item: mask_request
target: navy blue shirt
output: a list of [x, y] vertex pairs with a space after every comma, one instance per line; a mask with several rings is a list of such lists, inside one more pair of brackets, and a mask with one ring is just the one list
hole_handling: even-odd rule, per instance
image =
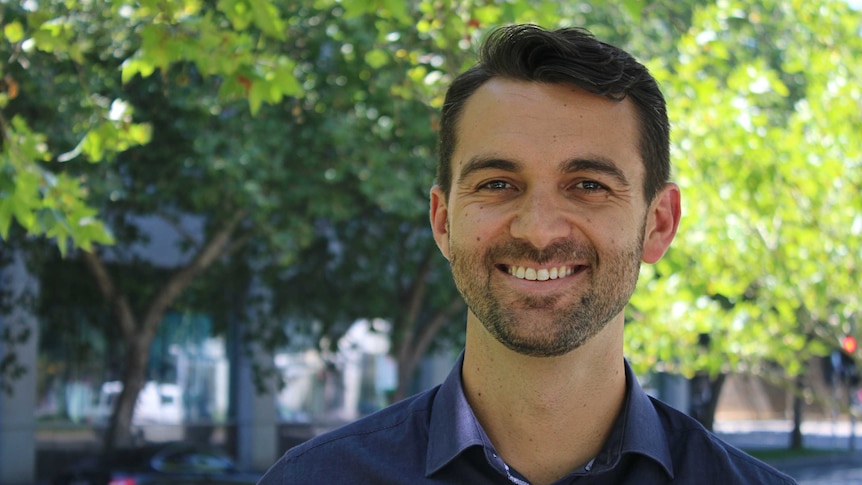
[[[443, 384], [290, 449], [259, 481], [259, 485], [334, 484], [404, 485], [431, 484], [530, 484], [527, 480], [498, 457], [493, 446], [472, 412], [462, 389], [461, 372], [463, 354]], [[649, 396], [642, 389], [626, 362], [627, 392], [625, 402], [607, 441], [598, 455], [589, 463], [559, 480], [555, 484], [695, 484], [699, 485], [794, 484], [794, 480], [717, 438], [692, 418]]]

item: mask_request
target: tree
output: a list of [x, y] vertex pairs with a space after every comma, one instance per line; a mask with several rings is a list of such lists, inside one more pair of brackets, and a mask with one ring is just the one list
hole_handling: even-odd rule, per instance
[[[683, 189], [685, 213], [678, 239], [662, 263], [643, 271], [642, 285], [634, 301], [637, 317], [627, 330], [629, 354], [638, 355], [637, 370], [662, 367], [690, 374], [703, 369], [716, 378], [725, 373], [750, 373], [793, 387], [811, 357], [827, 353], [859, 318], [858, 278], [862, 224], [857, 208], [862, 205], [858, 192], [849, 188], [860, 185], [861, 144], [852, 141], [862, 122], [856, 113], [862, 96], [862, 41], [858, 28], [862, 16], [843, 2], [723, 2], [696, 8], [692, 27], [679, 41], [677, 54], [651, 62], [666, 91], [675, 132], [673, 136], [675, 175]], [[697, 345], [701, 335], [709, 336], [709, 346]]]
[[283, 276], [276, 288], [292, 288], [292, 299], [284, 301], [286, 312], [296, 317], [321, 322], [320, 335], [333, 345], [351, 324], [360, 318], [383, 318], [391, 323], [392, 353], [398, 364], [398, 386], [392, 397], [395, 401], [407, 396], [416, 368], [438, 334], [449, 328], [450, 340], [457, 340], [466, 307], [455, 289], [447, 266], [442, 263], [424, 213], [412, 219], [386, 213], [374, 207], [368, 207], [363, 213], [337, 224], [321, 224], [318, 228], [318, 236]]
[[[849, 328], [858, 316], [858, 299], [850, 293], [860, 247], [843, 230], [858, 236], [857, 196], [859, 153], [851, 135], [860, 127], [851, 110], [859, 98], [859, 14], [840, 2], [747, 5], [742, 2], [608, 2], [599, 6], [578, 2], [416, 0], [411, 2], [330, 1], [284, 6], [262, 0], [49, 3], [32, 10], [3, 6], [5, 44], [0, 112], [4, 128], [2, 192], [19, 203], [0, 203], [0, 231], [16, 221], [30, 233], [53, 236], [63, 252], [69, 240], [83, 249], [68, 254], [82, 260], [112, 310], [110, 321], [126, 343], [126, 386], [114, 418], [110, 444], [127, 444], [129, 421], [148, 346], [167, 309], [198, 309], [216, 286], [230, 284], [239, 291], [253, 279], [276, 290], [270, 315], [261, 315], [258, 338], [279, 346], [303, 328], [284, 323], [293, 313], [321, 321], [333, 340], [352, 318], [386, 316], [393, 320], [404, 385], [433, 334], [460, 311], [444, 264], [426, 232], [427, 192], [434, 169], [434, 125], [445, 85], [471, 61], [474, 44], [487, 28], [515, 20], [547, 25], [582, 25], [645, 59], [666, 88], [674, 124], [674, 160], [689, 210], [678, 241], [661, 264], [644, 270], [627, 329], [628, 353], [639, 372], [662, 367], [692, 374], [698, 371], [763, 373], [767, 366], [798, 374], [807, 355], [820, 354], [842, 326]], [[168, 269], [138, 259], [133, 249], [144, 237], [135, 221], [142, 216], [157, 217], [177, 226], [184, 217], [196, 217], [204, 227], [200, 234], [183, 234], [186, 260]], [[710, 335], [710, 347], [693, 345], [700, 334]], [[57, 180], [61, 189], [38, 191]], [[834, 188], [821, 198], [820, 187]]]
[[[11, 222], [15, 219], [28, 233], [56, 239], [60, 252], [66, 252], [68, 241], [87, 250], [94, 243], [111, 243], [111, 234], [96, 217], [96, 211], [86, 203], [87, 184], [64, 173], [59, 167], [49, 170], [43, 162], [63, 163], [78, 157], [95, 162], [150, 140], [149, 126], [131, 121], [133, 113], [121, 98], [112, 98], [104, 93], [139, 74], [146, 77], [179, 61], [192, 62], [204, 76], [221, 76], [223, 95], [230, 97], [244, 90], [253, 112], [265, 101], [278, 102], [284, 95], [300, 93], [288, 59], [272, 53], [264, 54], [253, 42], [269, 37], [279, 40], [283, 35], [280, 16], [273, 6], [263, 2], [220, 2], [222, 18], [202, 14], [196, 2], [98, 2], [50, 2], [17, 6], [3, 4], [4, 63], [0, 67], [3, 82], [0, 97], [0, 110], [14, 113], [13, 117], [0, 116], [4, 197], [0, 206], [0, 235], [6, 240]], [[36, 113], [19, 112], [14, 100], [38, 93], [56, 93], [47, 100], [63, 102], [58, 107], [69, 116], [57, 116], [51, 137], [32, 129], [29, 117], [39, 117]], [[89, 76], [84, 66], [99, 66], [104, 77]], [[72, 137], [81, 139], [77, 144], [66, 146]], [[49, 90], [35, 92], [33, 83]], [[46, 74], [39, 80], [30, 73]], [[68, 89], [79, 81], [78, 89]], [[67, 150], [57, 155], [56, 149]], [[257, 35], [247, 31], [252, 27]]]
[[[509, 18], [546, 20], [561, 13], [556, 2], [492, 4], [462, 2], [446, 10], [431, 1], [381, 7], [374, 2], [319, 2], [315, 8], [299, 5], [280, 12], [267, 2], [224, 1], [213, 8], [193, 2], [145, 2], [138, 4], [121, 2], [49, 3], [34, 10], [7, 10], [15, 20], [4, 30], [13, 62], [3, 67], [10, 87], [6, 101], [13, 118], [38, 127], [39, 137], [58, 149], [43, 152], [42, 157], [64, 162], [49, 173], [32, 156], [20, 158], [20, 163], [38, 170], [45, 181], [58, 174], [81, 184], [57, 193], [61, 199], [77, 201], [84, 220], [103, 232], [56, 231], [57, 223], [39, 231], [25, 223], [31, 215], [52, 206], [49, 198], [25, 206], [17, 203], [14, 216], [30, 233], [54, 236], [63, 253], [68, 239], [85, 250], [74, 254], [81, 258], [109, 307], [125, 346], [124, 388], [113, 416], [107, 446], [126, 444], [135, 397], [144, 381], [148, 346], [166, 312], [197, 279], [228, 253], [260, 266], [288, 264], [310, 238], [312, 222], [321, 217], [337, 222], [351, 213], [353, 197], [360, 195], [383, 209], [412, 216], [414, 207], [424, 208], [425, 184], [418, 198], [410, 162], [430, 162], [428, 105], [438, 106], [445, 77], [461, 69], [478, 28]], [[203, 236], [187, 235], [188, 259], [171, 273], [144, 271], [162, 277], [133, 291], [115, 275], [124, 266], [144, 264], [128, 248], [141, 237], [134, 218], [150, 213], [173, 224], [186, 214], [201, 215], [206, 226]], [[403, 143], [407, 126], [418, 125], [425, 136], [413, 149]], [[371, 142], [367, 151], [357, 150], [357, 140], [369, 137], [389, 145], [383, 153]], [[97, 211], [83, 204], [86, 192], [113, 235], [92, 218]], [[32, 190], [17, 174], [8, 181], [13, 188]], [[88, 167], [72, 160], [97, 161], [113, 157], [112, 163]], [[419, 359], [405, 338], [400, 355]], [[116, 249], [94, 248], [92, 242], [108, 242], [117, 239]], [[298, 179], [304, 182], [284, 195], [277, 190]], [[232, 140], [226, 133], [255, 137], [255, 143]], [[49, 96], [19, 98], [19, 91]], [[284, 211], [302, 213], [302, 218], [285, 217]], [[62, 208], [56, 214], [69, 218], [75, 214]], [[249, 112], [235, 101], [248, 99]], [[427, 347], [428, 337], [418, 339], [419, 348]], [[426, 285], [420, 278], [414, 287], [419, 291]], [[135, 149], [152, 137], [155, 143]], [[417, 335], [410, 326], [402, 334]], [[413, 106], [405, 117], [403, 106]]]
[[[320, 334], [333, 345], [353, 321], [364, 318], [386, 318], [392, 325], [393, 351], [398, 370], [398, 386], [391, 397], [395, 401], [409, 394], [418, 364], [435, 342], [462, 344], [465, 306], [455, 289], [447, 265], [435, 246], [428, 222], [428, 190], [433, 182], [436, 161], [433, 156], [436, 134], [428, 120], [434, 120], [448, 82], [475, 61], [472, 51], [481, 35], [493, 26], [514, 22], [533, 22], [549, 26], [592, 23], [615, 38], [625, 34], [614, 30], [613, 19], [641, 13], [638, 2], [609, 3], [595, 10], [583, 2], [512, 2], [501, 4], [482, 2], [419, 2], [409, 9], [410, 25], [398, 16], [385, 26], [378, 18], [376, 29], [385, 34], [369, 46], [365, 59], [378, 60], [385, 69], [409, 73], [398, 92], [404, 99], [369, 98], [366, 103], [380, 113], [397, 110], [397, 131], [388, 148], [401, 154], [391, 158], [372, 155], [368, 180], [362, 185], [369, 200], [366, 209], [343, 221], [323, 221], [317, 226], [315, 242], [300, 254], [296, 263], [270, 281], [278, 294], [290, 294], [293, 298], [284, 302], [284, 312], [321, 323]], [[399, 171], [398, 186], [378, 185], [390, 181], [384, 171]], [[419, 154], [416, 164], [403, 163]], [[383, 58], [394, 53], [393, 59], [383, 65]]]
[[[191, 2], [125, 4], [121, 2], [50, 3], [30, 11], [4, 5], [4, 18], [14, 18], [4, 29], [14, 54], [3, 69], [8, 89], [4, 100], [4, 162], [12, 197], [3, 199], [4, 206], [29, 233], [54, 236], [63, 253], [69, 238], [83, 249], [75, 255], [83, 260], [112, 313], [124, 343], [123, 390], [112, 416], [106, 447], [127, 445], [131, 439], [129, 426], [136, 397], [144, 382], [149, 345], [167, 310], [209, 267], [256, 236], [254, 247], [275, 259], [287, 259], [303, 240], [305, 219], [285, 217], [284, 211], [303, 210], [318, 181], [326, 188], [339, 187], [324, 178], [325, 163], [311, 167], [311, 160], [286, 166], [283, 162], [294, 143], [280, 144], [281, 122], [297, 118], [288, 103], [269, 110], [272, 120], [249, 116], [288, 94], [300, 94], [293, 62], [282, 54], [288, 29], [279, 11], [266, 2], [220, 2], [216, 9]], [[132, 218], [151, 213], [173, 222], [185, 214], [197, 214], [205, 220], [204, 234], [187, 237], [188, 257], [160, 282], [152, 283], [142, 300], [131, 301], [103, 257], [129, 264], [147, 264], [136, 260], [129, 245], [141, 237]], [[91, 243], [113, 239], [100, 223], [79, 224], [91, 220], [97, 211], [83, 203], [84, 186], [120, 244], [116, 250], [96, 249]], [[107, 154], [119, 152], [111, 164], [90, 165], [70, 162], [43, 169], [42, 159], [98, 161]], [[226, 136], [252, 129], [274, 135], [255, 145]], [[314, 170], [303, 190], [279, 192], [277, 185]], [[312, 208], [331, 216], [349, 205], [335, 196], [326, 207]], [[212, 184], [210, 191], [188, 192], [190, 180]], [[151, 128], [158, 147], [133, 148], [148, 139]], [[60, 147], [64, 154], [52, 158], [44, 145]], [[38, 192], [40, 186], [52, 186], [54, 180], [61, 181], [56, 191]], [[247, 167], [249, 159], [268, 162], [268, 166]], [[51, 136], [35, 134], [28, 126], [43, 127]], [[137, 118], [145, 123], [130, 123], [133, 107], [138, 108]], [[190, 134], [214, 133], [206, 139], [190, 139]], [[12, 217], [1, 219], [4, 235]], [[248, 110], [234, 99], [248, 99]], [[308, 131], [297, 130], [297, 135], [308, 137]], [[29, 220], [48, 221], [34, 226]], [[70, 204], [58, 206], [54, 198]], [[70, 144], [79, 135], [83, 141]]]
[[[354, 197], [361, 194], [392, 210], [403, 210], [416, 200], [412, 184], [394, 191], [416, 159], [426, 163], [428, 152], [392, 141], [403, 129], [398, 111], [379, 100], [395, 97], [411, 101], [409, 83], [419, 71], [399, 69], [419, 54], [403, 55], [397, 44], [369, 25], [394, 19], [405, 24], [401, 8], [377, 9], [374, 3], [354, 2], [345, 7], [322, 1], [316, 8], [299, 5], [280, 11], [267, 2], [224, 2], [213, 8], [190, 2], [51, 4], [28, 13], [15, 9], [21, 31], [37, 33], [11, 36], [27, 54], [13, 68], [26, 96], [16, 96], [8, 110], [51, 133], [50, 144], [65, 145], [84, 132], [84, 142], [70, 144], [59, 160], [98, 159], [109, 149], [119, 153], [110, 165], [67, 165], [54, 168], [72, 179], [84, 180], [92, 200], [119, 243], [113, 248], [92, 248], [86, 239], [72, 239], [85, 250], [77, 252], [107, 304], [124, 345], [123, 389], [112, 416], [106, 447], [130, 443], [129, 425], [137, 393], [143, 385], [150, 342], [168, 309], [182, 304], [180, 298], [214, 265], [240, 253], [247, 266], [280, 268], [288, 265], [309, 240], [314, 222], [321, 217], [334, 222], [352, 213]], [[143, 239], [135, 218], [156, 216], [176, 225], [185, 216], [198, 216], [204, 223], [204, 234], [183, 234], [187, 259], [166, 273], [136, 256], [133, 245]], [[70, 117], [91, 115], [73, 108], [81, 105], [114, 106], [106, 116], [121, 119], [121, 129], [129, 125], [132, 111], [142, 133], [150, 126], [155, 143], [136, 148], [104, 135], [110, 129], [86, 131], [90, 125], [70, 123]], [[155, 279], [135, 282], [134, 292], [118, 273], [132, 271]], [[61, 75], [50, 76], [56, 95], [37, 97], [52, 68]], [[56, 104], [69, 105], [70, 116], [57, 116]], [[389, 62], [393, 67], [372, 78], [373, 69]], [[284, 94], [299, 94], [298, 77], [302, 77], [302, 98], [283, 99]], [[386, 40], [386, 49], [355, 48]], [[397, 156], [403, 169], [393, 171], [389, 162]], [[375, 140], [390, 145], [381, 155]], [[426, 133], [431, 120], [419, 118]], [[247, 110], [234, 99], [248, 99]], [[60, 248], [65, 251], [65, 239], [57, 237]]]

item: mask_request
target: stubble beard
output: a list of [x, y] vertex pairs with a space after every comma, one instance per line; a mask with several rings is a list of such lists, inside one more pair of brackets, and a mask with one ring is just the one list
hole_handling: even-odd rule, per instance
[[[562, 241], [542, 250], [537, 249], [523, 241], [512, 240], [491, 247], [483, 254], [469, 251], [450, 241], [451, 268], [456, 285], [469, 308], [492, 336], [509, 349], [524, 355], [538, 357], [552, 357], [566, 354], [580, 347], [599, 332], [624, 309], [636, 287], [642, 253], [643, 230], [639, 237], [629, 245], [601, 260], [593, 246], [571, 240]], [[560, 300], [566, 298], [568, 293], [542, 297], [511, 295], [493, 287], [493, 277], [498, 270], [493, 262], [502, 260], [531, 261], [540, 264], [557, 260], [567, 261], [574, 260], [590, 262], [583, 279], [573, 291], [581, 290], [581, 295], [566, 306], [559, 306]]]

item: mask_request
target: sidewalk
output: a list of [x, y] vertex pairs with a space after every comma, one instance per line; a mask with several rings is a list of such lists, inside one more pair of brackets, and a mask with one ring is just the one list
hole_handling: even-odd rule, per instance
[[[849, 422], [804, 422], [802, 426], [804, 449], [819, 451], [807, 456], [766, 460], [772, 465], [798, 480], [800, 485], [862, 485], [862, 423], [857, 423], [852, 430]], [[716, 423], [715, 432], [723, 439], [747, 451], [758, 450], [779, 450], [788, 447], [792, 425], [789, 421], [733, 421]], [[851, 450], [851, 430], [853, 437]]]
[[[796, 479], [800, 485], [862, 485], [862, 422], [855, 425], [855, 451], [850, 451], [850, 424], [846, 422], [805, 422], [802, 427], [804, 448], [818, 451], [808, 455], [770, 459], [766, 461]], [[715, 433], [726, 441], [747, 451], [768, 450], [783, 450], [788, 448], [792, 424], [788, 421], [755, 421], [718, 421], [715, 425]], [[37, 485], [49, 485], [45, 480]]]
[[796, 479], [800, 485], [862, 485], [862, 452], [840, 452], [812, 457], [800, 458], [793, 458], [770, 461], [772, 465]]
[[[716, 421], [714, 428], [715, 433], [735, 446], [749, 450], [754, 449], [778, 449], [787, 447], [792, 429], [792, 422], [784, 420], [748, 420], [744, 421]], [[805, 448], [823, 450], [851, 450], [850, 437], [853, 430], [853, 442], [856, 450], [862, 450], [862, 423], [856, 423], [852, 431], [849, 421], [812, 421], [802, 423], [803, 444]]]

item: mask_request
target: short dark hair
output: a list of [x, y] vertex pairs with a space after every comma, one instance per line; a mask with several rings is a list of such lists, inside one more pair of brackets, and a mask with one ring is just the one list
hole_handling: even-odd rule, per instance
[[439, 158], [436, 182], [448, 198], [452, 182], [452, 158], [457, 142], [457, 126], [467, 99], [486, 82], [496, 77], [514, 80], [556, 84], [571, 83], [589, 92], [617, 101], [629, 98], [636, 107], [640, 131], [639, 150], [645, 167], [644, 192], [647, 203], [651, 201], [670, 178], [669, 127], [665, 100], [656, 81], [644, 66], [623, 50], [598, 40], [587, 29], [567, 28], [549, 31], [534, 25], [525, 24], [503, 27], [491, 32], [480, 47], [477, 64], [457, 77], [447, 91], [441, 114], [439, 137]]

